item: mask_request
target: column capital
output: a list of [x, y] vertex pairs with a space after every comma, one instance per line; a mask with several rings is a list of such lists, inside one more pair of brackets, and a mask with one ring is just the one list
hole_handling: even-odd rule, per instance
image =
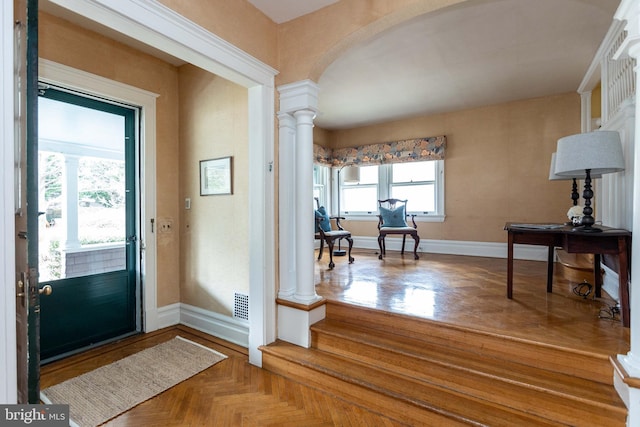
[[305, 110], [299, 110], [297, 111], [293, 114], [295, 117], [298, 125], [302, 125], [309, 124], [313, 125], [313, 121], [316, 116], [316, 112], [308, 109], [303, 109]]
[[314, 82], [310, 80], [304, 80], [284, 85], [278, 86], [277, 89], [280, 95], [280, 112], [293, 113], [299, 110], [311, 110], [315, 112], [318, 112], [318, 98], [319, 86]]
[[290, 113], [284, 112], [278, 112], [277, 115], [279, 123], [279, 129], [288, 128], [292, 130], [295, 130], [296, 126], [296, 120], [294, 116]]

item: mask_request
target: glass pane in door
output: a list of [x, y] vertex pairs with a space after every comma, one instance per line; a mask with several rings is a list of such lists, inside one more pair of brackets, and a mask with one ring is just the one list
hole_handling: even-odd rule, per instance
[[40, 281], [49, 281], [121, 270], [126, 268], [125, 242], [126, 238], [125, 183], [125, 122], [123, 116], [47, 98], [40, 96], [39, 109], [39, 166], [40, 192], [39, 196], [40, 216]]

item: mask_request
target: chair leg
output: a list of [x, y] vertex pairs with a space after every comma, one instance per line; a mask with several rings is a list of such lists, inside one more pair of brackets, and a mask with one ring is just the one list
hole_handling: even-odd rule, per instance
[[377, 257], [381, 260], [382, 260], [384, 255], [385, 255], [384, 238], [384, 236], [380, 235], [378, 237], [379, 251], [380, 249], [379, 257]]
[[414, 259], [418, 261], [419, 257], [417, 253], [417, 250], [419, 245], [420, 237], [416, 234], [418, 233], [416, 233], [412, 234], [412, 236], [415, 241], [414, 250]]
[[401, 255], [405, 254], [404, 253], [405, 248], [406, 234], [403, 234], [402, 247], [401, 251]]
[[353, 245], [353, 240], [351, 236], [346, 237], [346, 241], [347, 240], [349, 245], [348, 250], [348, 256], [349, 262], [350, 264], [354, 262], [354, 258], [351, 255], [351, 253]]
[[322, 258], [323, 252], [324, 243], [324, 239], [321, 238], [320, 241], [319, 255], [317, 259], [320, 260]]
[[333, 269], [335, 265], [335, 264], [333, 261], [333, 255], [334, 239], [327, 239], [327, 246], [329, 253], [330, 258], [329, 269]]

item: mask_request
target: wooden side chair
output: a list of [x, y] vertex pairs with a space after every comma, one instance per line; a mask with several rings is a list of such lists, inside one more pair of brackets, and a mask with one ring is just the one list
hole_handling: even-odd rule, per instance
[[[333, 269], [335, 266], [333, 259], [335, 242], [344, 239], [348, 240], [348, 258], [350, 264], [354, 262], [354, 259], [351, 254], [353, 243], [351, 232], [344, 230], [339, 221], [344, 217], [329, 217], [325, 210], [324, 206], [320, 206], [318, 198], [314, 198], [316, 203], [315, 218], [315, 239], [320, 239], [320, 246], [318, 260], [322, 259], [324, 244], [326, 242], [330, 256], [329, 269]], [[331, 220], [334, 220], [336, 225], [336, 229], [332, 229]]]
[[[404, 254], [406, 236], [409, 235], [414, 239], [415, 243], [413, 253], [416, 260], [420, 259], [417, 253], [420, 238], [417, 232], [417, 225], [415, 221], [415, 215], [406, 213], [407, 200], [403, 200], [392, 198], [378, 201], [379, 209], [379, 216], [378, 228], [379, 232], [378, 241], [380, 250], [379, 259], [382, 260], [386, 253], [385, 239], [387, 235], [403, 235], [401, 254]], [[411, 217], [412, 226], [407, 224], [406, 217]]]

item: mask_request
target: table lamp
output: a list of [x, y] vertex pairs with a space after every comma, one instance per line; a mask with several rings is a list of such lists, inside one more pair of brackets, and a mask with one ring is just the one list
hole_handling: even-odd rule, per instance
[[618, 131], [596, 131], [563, 137], [558, 140], [555, 161], [555, 175], [562, 177], [571, 178], [584, 176], [584, 186], [583, 197], [585, 201], [583, 211], [582, 226], [574, 228], [575, 231], [590, 232], [602, 232], [600, 228], [593, 227], [595, 221], [592, 215], [593, 211], [591, 204], [593, 193], [591, 185], [591, 180], [604, 174], [624, 171], [624, 160], [620, 138]]

